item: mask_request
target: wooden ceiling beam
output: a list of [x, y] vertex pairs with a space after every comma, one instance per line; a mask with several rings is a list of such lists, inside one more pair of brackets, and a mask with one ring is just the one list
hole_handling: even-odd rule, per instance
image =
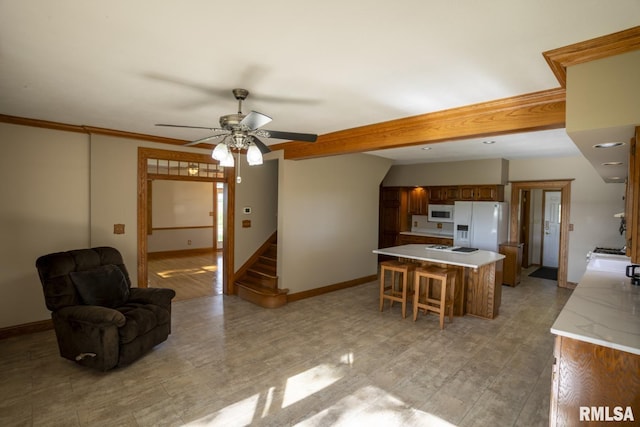
[[405, 118], [320, 135], [316, 143], [290, 142], [270, 146], [273, 150], [284, 149], [284, 159], [302, 159], [402, 147], [478, 137], [565, 127], [565, 90], [560, 88], [523, 95]]

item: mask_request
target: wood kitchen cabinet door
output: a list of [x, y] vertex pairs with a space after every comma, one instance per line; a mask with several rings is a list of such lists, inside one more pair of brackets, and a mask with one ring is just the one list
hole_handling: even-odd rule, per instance
[[380, 191], [379, 222], [379, 248], [396, 246], [400, 230], [405, 232], [408, 228], [407, 207], [407, 192], [405, 188], [395, 187], [382, 187]]
[[608, 425], [638, 425], [633, 422], [623, 423], [604, 423], [580, 421], [580, 407], [609, 408], [609, 414], [613, 416], [614, 407], [631, 407], [634, 412], [635, 423], [638, 421], [638, 408], [640, 408], [640, 356], [619, 350], [557, 335], [554, 350], [555, 362], [553, 366], [549, 426]]
[[428, 193], [426, 189], [422, 187], [417, 187], [408, 189], [408, 211], [409, 215], [426, 215], [428, 207]]

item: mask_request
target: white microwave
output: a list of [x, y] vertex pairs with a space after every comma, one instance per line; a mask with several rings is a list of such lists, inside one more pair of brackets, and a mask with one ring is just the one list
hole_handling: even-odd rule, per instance
[[433, 222], [445, 222], [454, 223], [454, 205], [443, 205], [430, 204], [428, 207], [428, 221]]

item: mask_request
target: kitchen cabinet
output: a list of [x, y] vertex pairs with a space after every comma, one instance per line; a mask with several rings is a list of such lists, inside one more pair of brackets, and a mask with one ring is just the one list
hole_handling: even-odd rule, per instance
[[379, 247], [383, 248], [397, 245], [398, 236], [400, 232], [409, 230], [407, 210], [408, 206], [408, 193], [406, 188], [402, 187], [381, 187], [380, 193], [379, 210]]
[[[637, 410], [640, 406], [640, 381], [637, 375], [640, 370], [640, 355], [635, 354], [562, 336], [556, 336], [554, 354], [555, 362], [552, 369], [552, 380], [549, 425], [554, 426], [565, 426], [584, 425], [580, 421], [581, 407], [602, 409], [603, 414], [606, 409], [611, 417], [615, 416], [614, 408], [621, 408], [623, 415], [627, 407], [633, 407], [635, 422], [638, 416]], [[622, 417], [617, 421], [623, 421]]]
[[422, 187], [417, 187], [408, 189], [408, 215], [427, 215], [428, 205], [428, 193], [426, 189]]
[[464, 201], [504, 201], [504, 185], [466, 185], [464, 186], [459, 186], [459, 200]]
[[459, 193], [458, 186], [434, 186], [429, 188], [429, 193], [428, 204], [453, 204], [458, 198]]
[[456, 201], [504, 201], [504, 185], [462, 185], [460, 186], [436, 186], [428, 187], [429, 191], [429, 204], [452, 204]]
[[499, 245], [499, 253], [505, 255], [503, 277], [503, 284], [504, 284], [514, 287], [520, 283], [521, 277], [521, 268], [524, 243], [511, 242], [507, 242]]

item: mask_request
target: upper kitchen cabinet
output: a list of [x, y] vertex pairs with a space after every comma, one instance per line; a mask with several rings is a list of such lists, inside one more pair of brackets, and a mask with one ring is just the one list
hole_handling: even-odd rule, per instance
[[459, 197], [459, 186], [432, 186], [428, 188], [429, 192], [428, 203], [431, 204], [453, 204]]
[[409, 215], [426, 215], [428, 207], [428, 193], [426, 189], [422, 187], [417, 187], [409, 189], [408, 200], [408, 211]]
[[504, 185], [466, 185], [459, 187], [459, 196], [458, 200], [467, 201], [504, 201]]
[[428, 187], [429, 191], [429, 204], [452, 204], [456, 201], [504, 201], [504, 185], [462, 185], [460, 186], [434, 186]]

